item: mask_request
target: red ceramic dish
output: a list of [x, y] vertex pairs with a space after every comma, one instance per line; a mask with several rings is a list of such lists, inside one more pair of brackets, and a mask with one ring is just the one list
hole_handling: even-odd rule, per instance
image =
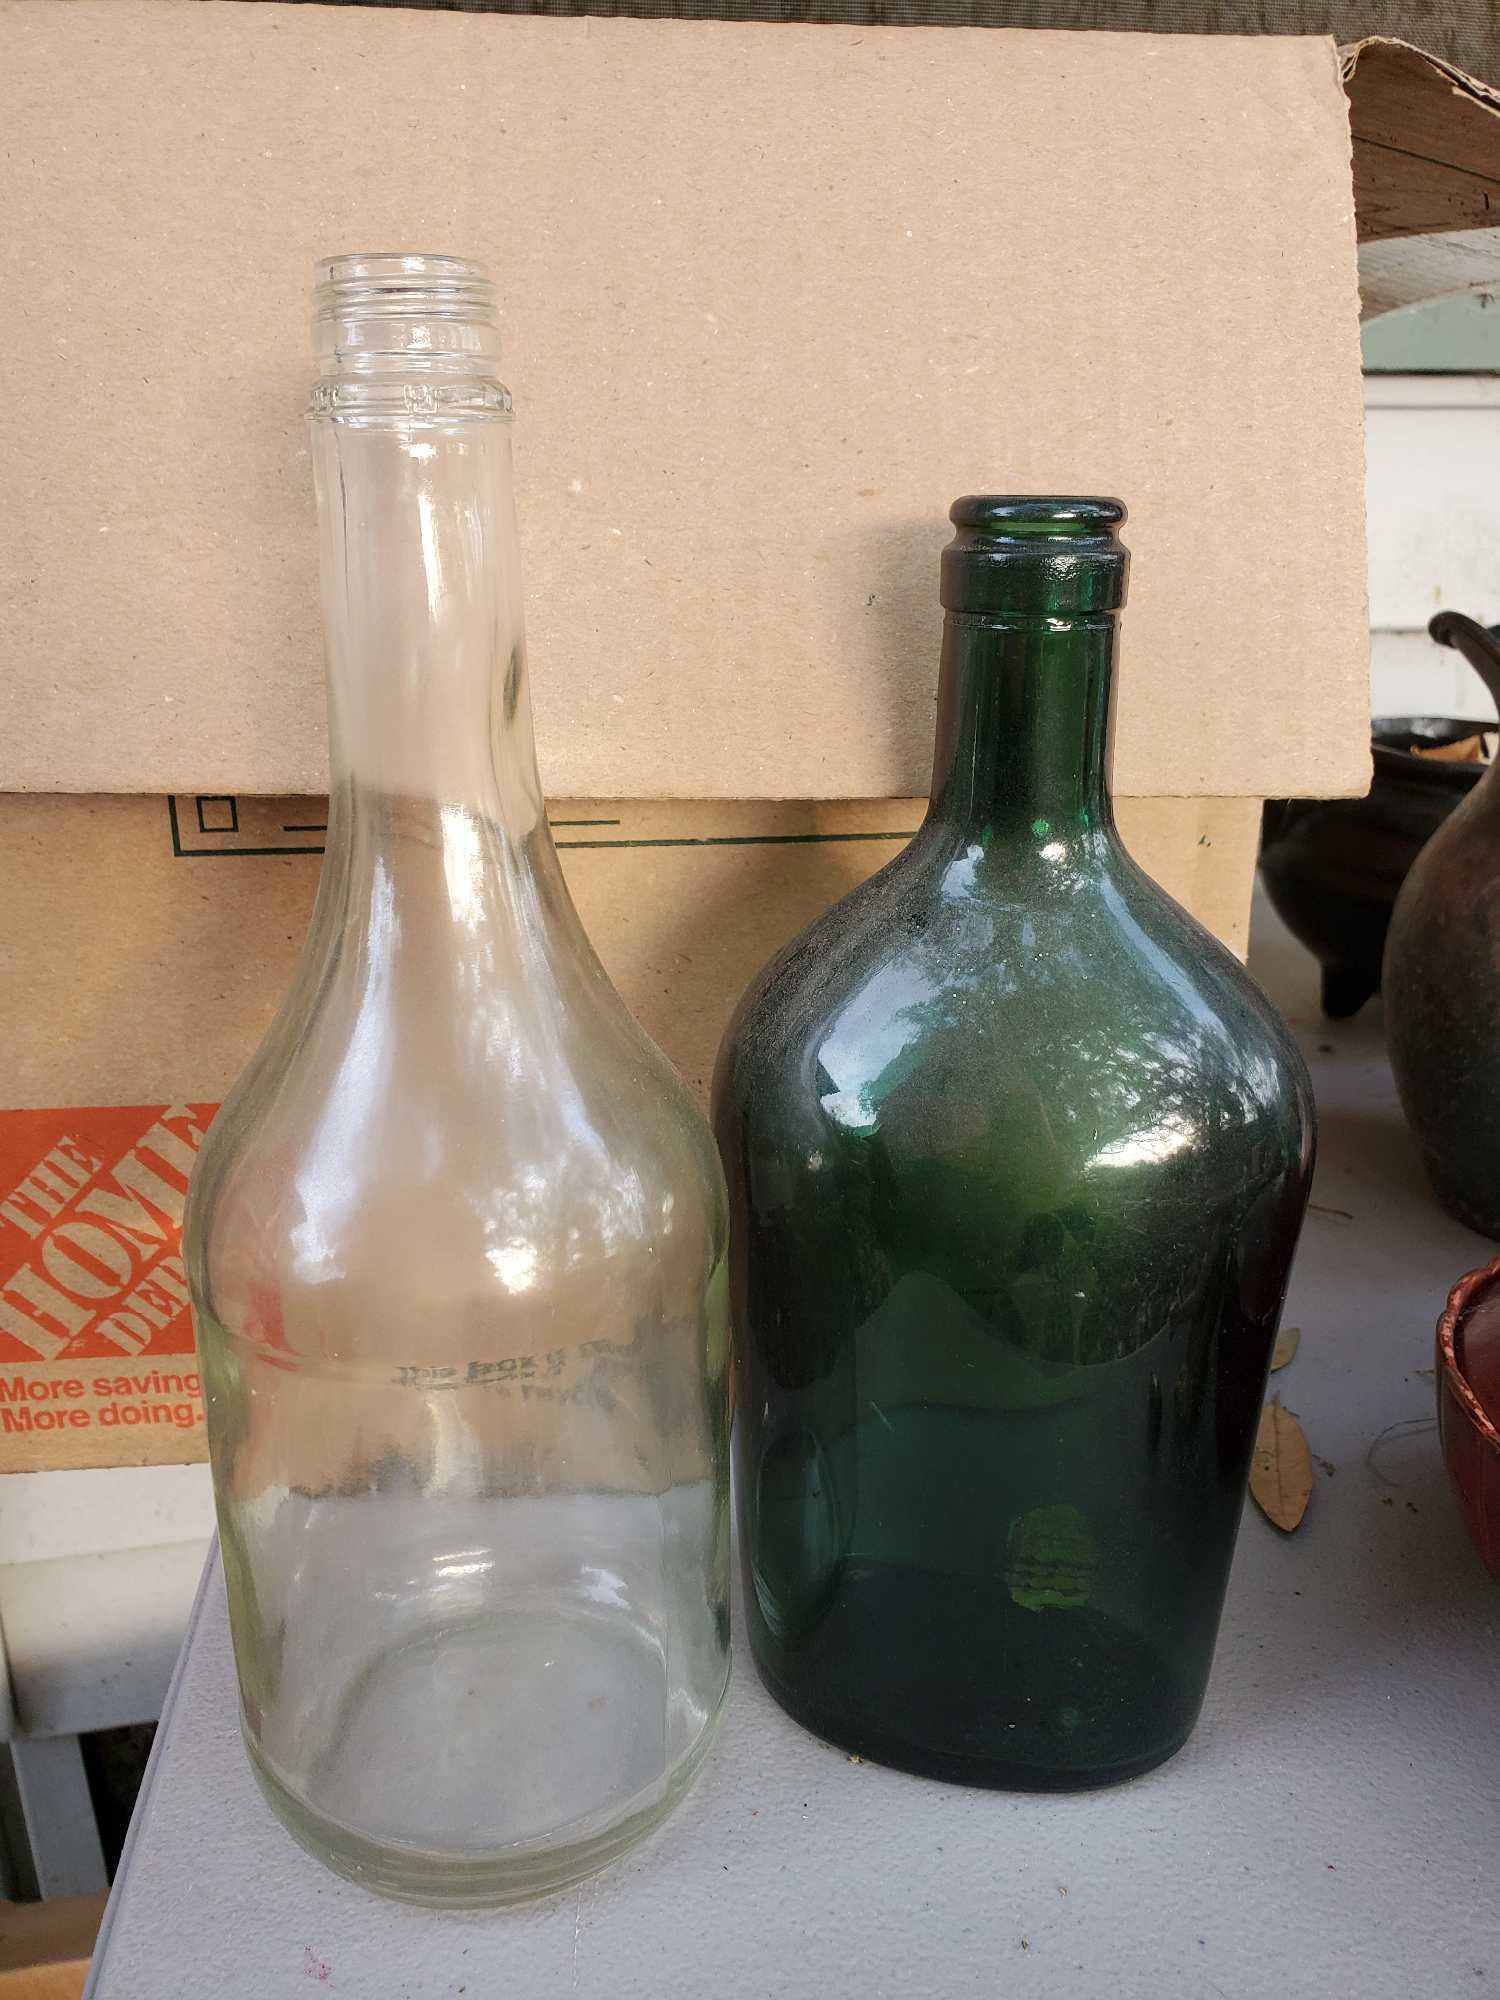
[[1437, 1396], [1439, 1429], [1448, 1470], [1459, 1495], [1474, 1542], [1490, 1573], [1500, 1579], [1500, 1261], [1499, 1257], [1488, 1266], [1467, 1274], [1453, 1287], [1437, 1330]]

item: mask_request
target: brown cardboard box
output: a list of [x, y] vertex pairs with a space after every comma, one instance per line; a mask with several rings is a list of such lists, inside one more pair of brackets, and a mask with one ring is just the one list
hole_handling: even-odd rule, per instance
[[84, 1985], [106, 1898], [101, 1894], [27, 1903], [0, 1902], [0, 2000], [78, 2000]]
[[[263, 1033], [288, 981], [316, 890], [323, 801], [251, 797], [0, 796], [0, 878], [8, 884], [7, 925], [26, 948], [0, 955], [0, 1020], [11, 1025], [6, 1089], [13, 1108], [0, 1118], [0, 1470], [188, 1460], [204, 1456], [202, 1414], [178, 1235], [191, 1159], [209, 1117]], [[894, 800], [841, 805], [580, 803], [553, 807], [553, 828], [582, 918], [628, 1003], [703, 1096], [722, 1028], [741, 990], [768, 956], [831, 901], [897, 852], [921, 815], [918, 801]], [[1125, 801], [1123, 827], [1138, 857], [1232, 946], [1242, 947], [1258, 817], [1254, 801]]]

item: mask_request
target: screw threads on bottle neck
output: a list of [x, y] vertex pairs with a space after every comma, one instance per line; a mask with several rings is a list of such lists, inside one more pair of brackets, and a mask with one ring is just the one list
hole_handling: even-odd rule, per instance
[[383, 253], [341, 255], [320, 260], [315, 268], [311, 327], [313, 348], [322, 378], [398, 373], [480, 380], [495, 378], [500, 349], [495, 288], [484, 266], [472, 260], [440, 254]]

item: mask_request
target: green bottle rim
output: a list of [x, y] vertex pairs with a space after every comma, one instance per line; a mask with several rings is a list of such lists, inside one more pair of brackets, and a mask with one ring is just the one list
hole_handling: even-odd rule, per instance
[[1129, 557], [1116, 531], [1128, 516], [1123, 502], [1110, 497], [977, 494], [960, 497], [949, 510], [957, 532], [942, 554], [940, 597], [945, 610], [973, 615], [1070, 618], [1117, 611], [1125, 603]]

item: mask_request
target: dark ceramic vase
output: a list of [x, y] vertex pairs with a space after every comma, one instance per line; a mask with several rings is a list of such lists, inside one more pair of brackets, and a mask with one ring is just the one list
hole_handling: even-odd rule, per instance
[[[1404, 1112], [1421, 1149], [1427, 1173], [1441, 1204], [1458, 1220], [1488, 1236], [1500, 1239], [1500, 780], [1493, 765], [1420, 853], [1396, 901], [1386, 946], [1383, 975], [1389, 1053]], [[1455, 612], [1442, 612], [1428, 628], [1435, 639], [1462, 652], [1500, 704], [1500, 639], [1478, 623]]]
[[1484, 774], [1479, 765], [1440, 761], [1415, 754], [1416, 748], [1456, 742], [1475, 734], [1475, 722], [1445, 717], [1378, 717], [1372, 725], [1373, 774], [1368, 794], [1358, 799], [1270, 800], [1264, 808], [1260, 871], [1270, 902], [1290, 930], [1321, 962], [1321, 1008], [1331, 1019], [1351, 1016], [1379, 989], [1385, 942], [1396, 897], [1418, 853]]
[[1190, 1731], [1204, 1693], [1272, 1342], [1312, 1171], [1312, 1110], [1304, 1065], [1278, 1016], [1236, 962], [1129, 859], [1117, 836], [1104, 776], [1111, 667], [1125, 572], [1117, 502], [979, 498], [957, 502], [942, 574], [946, 618], [932, 797], [925, 823], [903, 854], [821, 918], [760, 975], [727, 1033], [715, 1085], [716, 1126], [732, 1195], [731, 1280], [738, 1385], [737, 1484], [749, 1640], [766, 1684], [794, 1717], [848, 1749], [931, 1775], [997, 1786], [1065, 1790], [1126, 1778], [1170, 1756]]

